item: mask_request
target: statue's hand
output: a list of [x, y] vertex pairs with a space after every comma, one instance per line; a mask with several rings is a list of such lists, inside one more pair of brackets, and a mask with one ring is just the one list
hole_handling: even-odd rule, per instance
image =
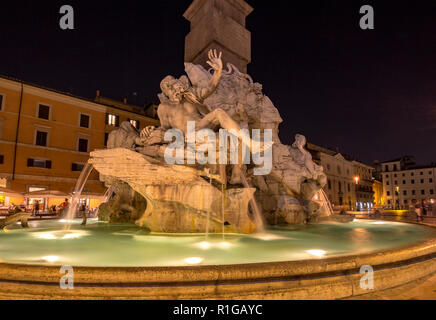
[[221, 72], [223, 67], [223, 64], [221, 59], [222, 53], [221, 51], [218, 56], [217, 53], [216, 49], [213, 50], [209, 50], [208, 55], [209, 61], [207, 61], [207, 65], [208, 64], [216, 71]]
[[154, 126], [146, 126], [140, 133], [140, 137], [141, 141], [146, 141], [151, 135], [151, 133], [157, 128]]

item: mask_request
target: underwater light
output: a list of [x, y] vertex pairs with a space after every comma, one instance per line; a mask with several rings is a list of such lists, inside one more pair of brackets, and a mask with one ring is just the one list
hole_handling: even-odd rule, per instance
[[233, 247], [233, 244], [229, 242], [224, 242], [226, 241], [222, 242], [221, 242], [217, 244], [218, 247], [222, 249], [227, 249], [231, 247], [232, 245]]
[[307, 250], [306, 252], [312, 255], [320, 257], [326, 254], [327, 252], [323, 250], [317, 249], [310, 249], [312, 250]]
[[190, 257], [185, 259], [185, 262], [189, 264], [197, 264], [201, 263], [204, 259], [200, 257]]
[[51, 240], [56, 239], [56, 236], [54, 234], [50, 233], [42, 233], [35, 235], [39, 238], [43, 239], [47, 239]]
[[57, 256], [46, 256], [41, 258], [43, 259], [41, 260], [44, 260], [48, 262], [55, 262], [59, 260], [59, 257]]
[[196, 244], [195, 245], [201, 249], [206, 250], [210, 249], [212, 246], [212, 244], [211, 243], [206, 241], [201, 241], [203, 242], [200, 242]]
[[386, 222], [381, 221], [377, 221], [375, 222], [371, 222], [371, 224], [379, 224], [377, 225], [382, 224], [386, 224]]
[[81, 237], [82, 236], [84, 235], [80, 233], [69, 233], [65, 234], [62, 238], [63, 239], [76, 239]]
[[71, 223], [75, 220], [60, 219], [59, 222], [64, 223]]
[[50, 240], [55, 240], [76, 239], [81, 237], [87, 235], [87, 232], [74, 232], [56, 231], [54, 232], [48, 232], [38, 233], [34, 235], [36, 237], [41, 239]]

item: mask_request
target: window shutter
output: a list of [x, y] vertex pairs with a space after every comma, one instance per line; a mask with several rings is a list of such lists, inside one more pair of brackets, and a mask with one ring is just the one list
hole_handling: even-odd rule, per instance
[[116, 119], [115, 126], [118, 127], [119, 125], [119, 117], [117, 114]]
[[34, 162], [32, 158], [28, 158], [27, 162], [27, 166], [29, 167], [33, 167], [33, 162]]
[[47, 160], [46, 163], [46, 167], [47, 169], [51, 169], [52, 165], [52, 164], [51, 160]]
[[109, 115], [110, 114], [106, 113], [106, 117], [105, 122], [107, 124], [109, 124]]

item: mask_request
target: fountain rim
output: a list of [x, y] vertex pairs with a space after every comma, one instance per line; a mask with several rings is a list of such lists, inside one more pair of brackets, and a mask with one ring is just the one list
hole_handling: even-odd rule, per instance
[[[291, 261], [277, 261], [241, 264], [183, 266], [146, 266], [142, 267], [92, 266], [73, 266], [75, 284], [126, 284], [160, 285], [173, 284], [220, 283], [243, 281], [249, 282], [282, 280], [286, 279], [324, 277], [339, 275], [346, 273], [359, 273], [360, 266], [369, 265], [376, 270], [388, 268], [393, 268], [429, 260], [436, 258], [436, 238], [431, 238], [394, 248], [367, 253], [343, 255], [325, 258]], [[61, 265], [51, 265], [19, 264], [4, 262], [0, 262], [0, 281], [39, 283], [43, 284], [54, 283], [58, 284], [61, 276], [59, 272]], [[420, 225], [424, 227], [431, 228], [436, 231], [436, 226]]]

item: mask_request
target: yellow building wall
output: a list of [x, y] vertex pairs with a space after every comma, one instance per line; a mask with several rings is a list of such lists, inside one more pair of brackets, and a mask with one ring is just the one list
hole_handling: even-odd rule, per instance
[[[106, 114], [110, 113], [119, 116], [119, 123], [132, 119], [140, 121], [140, 129], [150, 125], [158, 126], [160, 121], [118, 108], [100, 104], [30, 85], [24, 84], [21, 105], [21, 111], [16, 152], [15, 173], [12, 180], [17, 122], [22, 89], [21, 82], [0, 78], [0, 92], [4, 97], [3, 107], [0, 111], [0, 153], [4, 158], [4, 162], [0, 166], [0, 178], [6, 178], [8, 182], [6, 187], [25, 194], [31, 186], [45, 187], [49, 190], [58, 190], [68, 194], [72, 191], [81, 172], [72, 172], [72, 162], [86, 164], [89, 158], [89, 152], [78, 152], [78, 142], [79, 136], [88, 139], [88, 150], [104, 149], [105, 134], [119, 127], [106, 125]], [[99, 174], [94, 170], [89, 177], [84, 190], [96, 194], [103, 194], [106, 188], [99, 180]], [[51, 169], [28, 167], [28, 158], [51, 160]], [[47, 146], [35, 146], [36, 130], [48, 132]], [[48, 120], [38, 118], [39, 103], [50, 107], [50, 114]], [[80, 113], [90, 116], [90, 128], [80, 128]], [[97, 207], [100, 203], [100, 199], [90, 199], [90, 208]], [[49, 200], [48, 205], [58, 204], [64, 200], [55, 198]], [[18, 204], [22, 204], [24, 199], [13, 199]]]
[[377, 206], [384, 206], [385, 204], [385, 200], [383, 194], [383, 186], [382, 182], [375, 180], [374, 181], [373, 185], [374, 197], [374, 205]]

